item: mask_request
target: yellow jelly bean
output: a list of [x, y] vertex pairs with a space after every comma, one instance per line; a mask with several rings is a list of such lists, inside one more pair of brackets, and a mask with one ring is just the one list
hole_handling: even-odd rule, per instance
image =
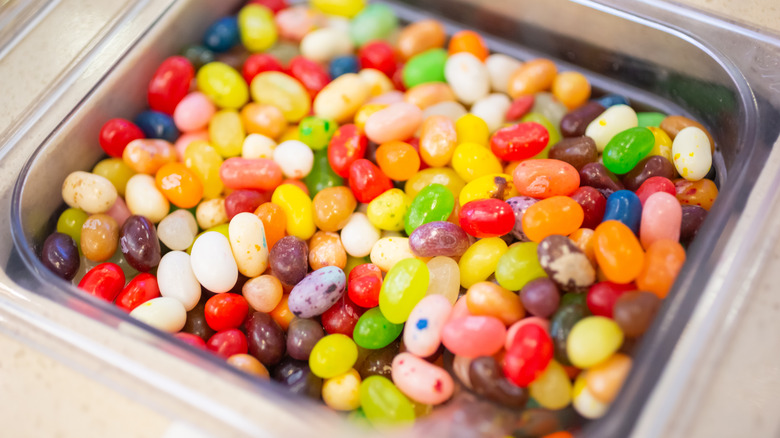
[[499, 159], [486, 147], [476, 143], [461, 143], [455, 149], [452, 159], [452, 167], [467, 183], [485, 175], [499, 173], [503, 172], [503, 167]]
[[209, 135], [210, 143], [222, 157], [227, 158], [241, 155], [244, 140], [246, 136], [239, 113], [235, 110], [226, 109], [216, 112], [209, 123]]
[[477, 283], [486, 280], [490, 275], [494, 273], [499, 259], [508, 249], [507, 244], [499, 237], [481, 239], [478, 241], [467, 250], [462, 256], [459, 262], [461, 284], [464, 288], [468, 288]]
[[460, 117], [455, 124], [457, 135], [458, 143], [476, 143], [487, 147], [489, 143], [489, 129], [487, 123], [481, 118], [473, 114], [469, 113]]
[[655, 139], [654, 145], [649, 155], [657, 155], [666, 158], [671, 163], [673, 163], [672, 146], [672, 141], [668, 134], [660, 128], [656, 127], [648, 127], [653, 134]]
[[287, 225], [287, 233], [300, 238], [307, 241], [314, 234], [316, 230], [313, 217], [312, 202], [308, 195], [298, 186], [291, 184], [282, 184], [274, 190], [272, 197], [272, 202], [280, 206], [285, 213]]
[[358, 76], [369, 86], [369, 94], [373, 97], [378, 96], [395, 89], [395, 88], [391, 80], [382, 72], [375, 69], [367, 68], [359, 71]]
[[412, 199], [424, 188], [432, 184], [440, 184], [444, 186], [452, 192], [454, 197], [458, 197], [465, 185], [465, 182], [452, 168], [431, 168], [422, 170], [413, 176], [406, 182], [404, 190], [408, 196]]
[[356, 361], [358, 356], [357, 346], [351, 338], [342, 334], [331, 334], [320, 339], [315, 345], [311, 352], [309, 359], [309, 365], [312, 373], [321, 378], [328, 379], [338, 376], [347, 372], [352, 368]]
[[485, 175], [470, 182], [460, 191], [459, 198], [459, 202], [461, 206], [473, 200], [495, 198], [505, 200], [518, 195], [511, 176], [507, 174], [499, 173]]
[[411, 258], [419, 259], [425, 263], [431, 258], [425, 257], [418, 257], [413, 254], [410, 248], [408, 238], [395, 236], [390, 236], [379, 239], [373, 246], [369, 256], [372, 263], [379, 267], [382, 271], [387, 272], [400, 261]]
[[411, 205], [411, 198], [405, 194], [402, 190], [395, 188], [383, 193], [371, 201], [368, 206], [367, 215], [369, 220], [373, 225], [382, 230], [396, 231], [400, 231], [404, 229], [405, 222], [404, 217]]
[[273, 105], [281, 110], [288, 122], [296, 123], [309, 113], [311, 108], [310, 97], [304, 86], [298, 80], [284, 73], [273, 71], [268, 71], [259, 74], [253, 79], [249, 89], [253, 100], [258, 103]]
[[185, 166], [195, 174], [203, 185], [203, 196], [207, 199], [219, 197], [225, 187], [218, 173], [223, 161], [222, 156], [208, 142], [199, 140], [189, 144], [184, 154], [184, 160]]
[[564, 368], [553, 359], [542, 374], [529, 385], [530, 395], [544, 408], [553, 410], [557, 410], [565, 408], [571, 403], [572, 393], [572, 384]]
[[271, 10], [264, 6], [253, 4], [249, 4], [241, 9], [238, 14], [238, 22], [241, 40], [244, 46], [249, 52], [254, 53], [265, 51], [274, 45], [278, 36], [273, 14]]
[[322, 89], [315, 99], [313, 105], [315, 115], [328, 119], [333, 120], [338, 123], [345, 123], [350, 121], [361, 106], [367, 101], [370, 96], [370, 90], [369, 86], [359, 75], [352, 73], [341, 75]]
[[366, 0], [313, 0], [309, 3], [315, 8], [327, 14], [343, 16], [349, 18], [353, 17], [359, 13], [366, 5]]
[[219, 107], [224, 108], [238, 109], [244, 105], [248, 100], [248, 91], [246, 82], [239, 72], [228, 65], [220, 62], [212, 62], [205, 65], [198, 70], [196, 77], [196, 82], [199, 90], [209, 97], [212, 102]]
[[567, 341], [566, 351], [572, 364], [580, 368], [589, 368], [606, 360], [622, 346], [624, 335], [616, 322], [609, 318], [601, 316], [591, 316], [582, 319], [573, 326]]
[[349, 411], [357, 409], [360, 405], [360, 395], [359, 391], [361, 382], [361, 378], [358, 372], [353, 368], [345, 373], [331, 378], [324, 381], [322, 388], [322, 396], [323, 400], [327, 406], [335, 410], [342, 411]]
[[125, 187], [128, 181], [136, 172], [131, 169], [121, 158], [108, 158], [99, 162], [93, 169], [92, 173], [99, 175], [109, 180], [115, 187], [119, 196], [125, 196]]

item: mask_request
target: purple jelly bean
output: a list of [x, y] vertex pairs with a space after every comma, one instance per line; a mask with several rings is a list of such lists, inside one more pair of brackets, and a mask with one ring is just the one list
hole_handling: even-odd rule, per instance
[[340, 268], [333, 266], [326, 266], [310, 273], [293, 288], [289, 295], [288, 304], [290, 311], [299, 318], [310, 318], [322, 314], [342, 297], [346, 287], [346, 276]]
[[522, 226], [522, 218], [525, 212], [529, 207], [537, 202], [536, 199], [526, 196], [519, 196], [510, 198], [506, 201], [511, 207], [515, 216], [515, 224], [511, 234], [520, 241], [526, 242], [530, 241], [524, 233]]
[[470, 244], [469, 237], [467, 233], [457, 225], [450, 222], [442, 221], [433, 221], [420, 226], [410, 235], [409, 242], [411, 252], [420, 257], [448, 256], [449, 257], [461, 256], [468, 248]]

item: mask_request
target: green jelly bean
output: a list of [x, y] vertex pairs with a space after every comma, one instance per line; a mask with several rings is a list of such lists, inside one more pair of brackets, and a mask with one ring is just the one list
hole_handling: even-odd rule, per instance
[[405, 230], [407, 235], [411, 235], [414, 230], [424, 224], [436, 221], [446, 221], [453, 211], [455, 203], [455, 199], [451, 191], [443, 185], [434, 183], [421, 190], [414, 198], [405, 220]]
[[565, 305], [562, 303], [558, 310], [554, 313], [550, 319], [550, 324], [549, 333], [552, 339], [554, 350], [554, 359], [561, 364], [567, 366], [571, 365], [567, 351], [567, 341], [571, 330], [576, 323], [590, 314], [586, 304], [584, 303], [570, 303]]
[[536, 112], [530, 112], [521, 118], [521, 122], [535, 122], [540, 124], [546, 128], [549, 134], [549, 140], [545, 148], [535, 156], [531, 158], [535, 159], [544, 159], [548, 158], [549, 150], [562, 139], [559, 128], [552, 123], [551, 123], [549, 119], [540, 113]]
[[659, 127], [661, 123], [667, 116], [666, 114], [655, 112], [637, 112], [638, 124], [639, 127]]
[[380, 290], [379, 299], [379, 307], [383, 315], [391, 322], [398, 324], [405, 322], [412, 310], [425, 295], [429, 285], [429, 272], [425, 262], [415, 258], [407, 258], [396, 263], [387, 274]]
[[348, 336], [341, 334], [331, 334], [322, 338], [314, 345], [309, 358], [309, 366], [313, 374], [321, 378], [326, 379], [334, 377], [345, 373], [350, 370], [357, 360], [358, 354], [358, 349], [353, 340]]
[[306, 144], [315, 151], [321, 150], [327, 147], [332, 137], [338, 128], [338, 124], [331, 120], [313, 116], [309, 116], [300, 121], [299, 128], [299, 140]]
[[587, 305], [587, 293], [576, 293], [570, 292], [562, 295], [560, 302], [559, 307], [562, 307], [575, 304], [585, 306]]
[[121, 158], [108, 158], [100, 161], [93, 169], [93, 173], [104, 177], [109, 180], [116, 189], [119, 196], [125, 196], [125, 188], [128, 181], [136, 172], [131, 169]]
[[447, 82], [444, 73], [444, 67], [448, 57], [447, 52], [443, 49], [432, 49], [412, 57], [405, 65], [403, 69], [402, 76], [404, 85], [408, 89], [420, 84], [432, 82]]
[[81, 231], [84, 223], [87, 220], [88, 216], [84, 211], [76, 208], [68, 208], [59, 216], [56, 228], [58, 232], [66, 234], [72, 238], [76, 244], [77, 248], [80, 248]]
[[360, 390], [360, 398], [361, 406], [367, 419], [374, 425], [382, 425], [395, 424], [414, 421], [415, 415], [413, 406], [409, 399], [388, 379], [384, 377], [375, 375], [367, 378], [361, 383]]
[[311, 172], [303, 179], [308, 189], [312, 198], [323, 189], [330, 187], [340, 186], [344, 185], [344, 179], [334, 172], [328, 161], [327, 149], [323, 149], [315, 152], [313, 166]]
[[606, 168], [614, 173], [619, 175], [627, 173], [633, 169], [637, 164], [651, 152], [655, 143], [655, 138], [652, 131], [644, 127], [635, 127], [623, 131], [615, 135], [608, 143], [605, 147], [603, 153], [603, 163]]
[[398, 26], [398, 19], [394, 11], [388, 6], [384, 4], [371, 4], [353, 18], [350, 24], [350, 36], [356, 46], [360, 47], [373, 40], [387, 40]]
[[387, 320], [378, 307], [374, 307], [366, 311], [359, 319], [353, 331], [353, 338], [356, 344], [362, 348], [374, 350], [383, 348], [393, 342], [401, 333], [403, 329], [403, 324], [394, 324]]
[[513, 246], [502, 255], [498, 262], [495, 273], [495, 278], [502, 287], [514, 291], [518, 291], [524, 287], [527, 283], [535, 279], [547, 277], [546, 273], [539, 263], [537, 252], [538, 243], [534, 242], [524, 242]]

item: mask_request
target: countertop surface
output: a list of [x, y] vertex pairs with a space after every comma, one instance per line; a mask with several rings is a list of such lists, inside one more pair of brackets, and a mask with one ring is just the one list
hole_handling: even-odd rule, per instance
[[[189, 436], [198, 435], [185, 425], [173, 422], [166, 416], [86, 375], [80, 371], [27, 345], [11, 333], [0, 332], [0, 421], [3, 425], [3, 437], [147, 437], [151, 438]], [[766, 392], [780, 393], [780, 386], [767, 391], [766, 384], [777, 385], [780, 375], [776, 352], [780, 350], [780, 337], [776, 336], [779, 322], [768, 321], [747, 321], [731, 342], [734, 346], [731, 355], [725, 359], [722, 373], [716, 373], [713, 381], [702, 383], [710, 392], [719, 389], [718, 396], [710, 395], [705, 404], [697, 407], [699, 422], [695, 428], [688, 422], [662, 436], [690, 436], [727, 437], [739, 436], [741, 431], [728, 429], [732, 415], [750, 416], [759, 411], [758, 407], [777, 403], [777, 396], [767, 397]], [[695, 7], [731, 21], [762, 31], [780, 33], [780, 6], [776, 0], [683, 0], [676, 3]], [[780, 249], [772, 252], [774, 270], [767, 267], [761, 289], [749, 307], [780, 306], [780, 299], [771, 294], [779, 279], [776, 265], [780, 263]], [[41, 62], [67, 63], [79, 51], [66, 43], [57, 47], [48, 47], [50, 57], [31, 56], [17, 60], [31, 65], [27, 70], [17, 69], [17, 74], [27, 75]], [[86, 1], [79, 2], [92, 11], [87, 18], [73, 19], [73, 26], [93, 26], [98, 30], [100, 22], [115, 15], [119, 9], [112, 9], [112, 2]], [[34, 95], [42, 91], [36, 88], [51, 78], [14, 78], [29, 85], [28, 89], [16, 89], [18, 105], [25, 105], [24, 95]], [[751, 436], [777, 436], [777, 417], [763, 418], [759, 417], [752, 420], [767, 425], [760, 431], [768, 433]], [[763, 351], [745, 350], [747, 341], [768, 332], [773, 334], [766, 339]], [[13, 108], [0, 109], [0, 128], [11, 122], [9, 113]], [[734, 394], [724, 398], [724, 393]]]

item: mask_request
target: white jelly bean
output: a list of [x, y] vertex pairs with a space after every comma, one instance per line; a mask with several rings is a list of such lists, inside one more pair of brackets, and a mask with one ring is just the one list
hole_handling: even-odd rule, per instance
[[397, 355], [392, 362], [392, 380], [399, 390], [412, 399], [420, 403], [435, 405], [445, 402], [453, 395], [454, 383], [451, 376], [443, 369], [411, 354], [405, 352]]
[[350, 121], [358, 110], [370, 97], [370, 90], [369, 85], [358, 75], [353, 73], [349, 73], [340, 76], [328, 84], [317, 95], [313, 103], [313, 107], [315, 115], [324, 118], [333, 120], [338, 123], [344, 123]]
[[141, 215], [146, 217], [154, 223], [158, 223], [168, 214], [170, 206], [169, 202], [156, 186], [154, 177], [144, 174], [135, 174], [128, 180], [125, 191], [125, 200], [130, 211], [135, 215]]
[[483, 119], [488, 126], [490, 133], [500, 129], [505, 122], [505, 116], [507, 111], [511, 105], [511, 101], [507, 95], [499, 93], [493, 93], [477, 101], [471, 108], [471, 113]]
[[373, 246], [380, 238], [380, 230], [370, 223], [365, 213], [359, 211], [352, 214], [348, 222], [342, 230], [340, 235], [342, 244], [345, 250], [350, 256], [359, 258], [369, 255]]
[[490, 91], [490, 79], [488, 71], [484, 64], [472, 54], [467, 52], [461, 52], [450, 56], [445, 65], [445, 78], [460, 102], [469, 105], [487, 96]]
[[598, 151], [602, 152], [607, 143], [617, 134], [627, 129], [638, 126], [638, 118], [636, 112], [628, 105], [619, 104], [610, 107], [590, 123], [586, 128], [585, 135], [592, 138], [596, 144]]
[[254, 213], [243, 212], [238, 214], [230, 221], [228, 233], [233, 255], [238, 267], [240, 273], [250, 278], [256, 277], [262, 274], [268, 266], [269, 251], [267, 245], [263, 223]]
[[404, 328], [403, 341], [408, 352], [420, 357], [428, 357], [435, 353], [441, 344], [441, 331], [448, 319], [452, 310], [452, 305], [448, 299], [442, 295], [427, 295], [414, 307]]
[[227, 223], [228, 219], [226, 210], [223, 198], [216, 198], [203, 201], [199, 204], [196, 210], [196, 217], [198, 225], [201, 229], [208, 229], [221, 224]]
[[310, 173], [313, 166], [314, 155], [312, 149], [303, 142], [296, 140], [288, 140], [278, 145], [273, 152], [273, 159], [280, 167], [284, 175], [289, 178], [301, 179]]
[[508, 93], [508, 86], [509, 80], [513, 72], [522, 65], [522, 62], [503, 54], [492, 54], [485, 59], [485, 64], [488, 70], [493, 91], [504, 93]]
[[373, 246], [370, 252], [370, 256], [371, 262], [381, 269], [382, 271], [387, 272], [400, 261], [409, 258], [418, 258], [426, 262], [429, 258], [416, 257], [412, 252], [409, 245], [408, 238], [402, 237], [385, 237], [378, 240]]
[[190, 211], [183, 209], [178, 209], [167, 216], [157, 225], [157, 233], [158, 237], [163, 244], [170, 249], [182, 251], [188, 248], [194, 240], [198, 231], [198, 225], [196, 219]]
[[186, 322], [186, 311], [184, 307], [178, 300], [168, 297], [159, 297], [145, 302], [134, 309], [130, 312], [130, 316], [160, 330], [170, 333], [175, 333], [181, 330], [184, 326]]
[[699, 128], [691, 126], [683, 129], [678, 133], [673, 142], [672, 147], [672, 154], [675, 167], [680, 175], [687, 180], [692, 181], [698, 181], [705, 177], [709, 171], [712, 164], [712, 159], [711, 146], [706, 133]]
[[342, 29], [333, 27], [314, 30], [306, 35], [301, 42], [300, 47], [301, 54], [305, 57], [316, 62], [327, 62], [336, 57], [352, 54], [353, 48], [353, 44], [348, 32]]
[[196, 239], [191, 252], [191, 262], [192, 270], [201, 285], [210, 291], [217, 293], [222, 293], [231, 290], [238, 278], [238, 269], [228, 240], [222, 233], [212, 231], [204, 233]]
[[244, 140], [242, 147], [242, 157], [251, 159], [262, 158], [272, 159], [274, 150], [277, 144], [274, 140], [261, 134], [254, 133], [248, 135]]
[[116, 189], [108, 179], [99, 175], [82, 171], [77, 171], [69, 174], [63, 183], [62, 188], [62, 195], [63, 199], [69, 207], [77, 208], [81, 209], [90, 214], [101, 213], [108, 211], [114, 204], [118, 195]]
[[164, 297], [169, 297], [180, 301], [187, 311], [192, 310], [199, 302], [201, 295], [201, 286], [194, 274], [191, 265], [191, 259], [190, 255], [182, 251], [171, 251], [163, 256], [158, 266], [157, 273], [157, 278], [160, 294]]

